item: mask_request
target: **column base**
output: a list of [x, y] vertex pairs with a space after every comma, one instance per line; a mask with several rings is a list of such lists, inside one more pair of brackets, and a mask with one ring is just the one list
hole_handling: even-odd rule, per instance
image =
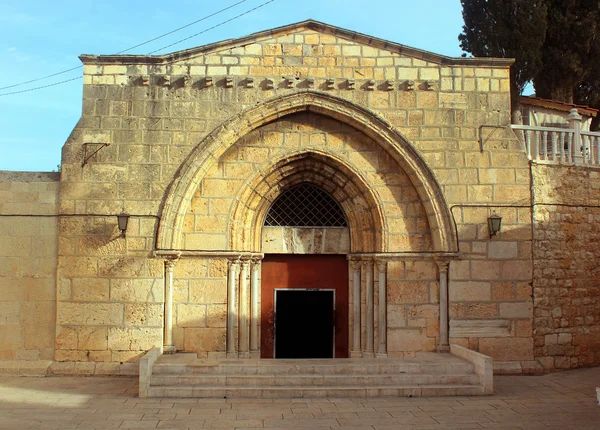
[[250, 354], [250, 358], [255, 359], [259, 359], [260, 357], [260, 351], [251, 351]]
[[368, 352], [363, 352], [362, 354], [363, 358], [375, 358], [375, 354], [374, 352], [370, 352], [366, 351]]
[[449, 353], [450, 351], [450, 346], [448, 345], [438, 345], [436, 348], [436, 352], [441, 353]]
[[249, 359], [250, 357], [250, 353], [248, 352], [240, 352], [238, 355], [239, 358], [242, 359]]
[[362, 356], [363, 356], [361, 351], [351, 351], [350, 354], [350, 358], [362, 358]]
[[173, 345], [166, 345], [164, 346], [163, 347], [163, 354], [172, 354], [176, 353], [176, 347]]
[[377, 353], [376, 356], [376, 358], [388, 358], [388, 354], [386, 353]]
[[227, 352], [226, 354], [226, 358], [239, 358], [237, 352]]

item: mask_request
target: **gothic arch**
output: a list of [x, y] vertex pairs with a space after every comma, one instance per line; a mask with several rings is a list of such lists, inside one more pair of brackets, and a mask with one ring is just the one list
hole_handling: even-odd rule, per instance
[[231, 249], [246, 251], [261, 251], [261, 232], [266, 214], [274, 200], [284, 191], [304, 182], [308, 182], [318, 186], [330, 194], [341, 207], [348, 220], [352, 252], [385, 252], [387, 248], [387, 226], [381, 209], [382, 205], [378, 197], [369, 187], [364, 179], [342, 159], [320, 151], [310, 150], [288, 155], [276, 161], [263, 171], [256, 174], [244, 185], [236, 197], [229, 225], [229, 245]]
[[246, 134], [263, 125], [296, 112], [309, 111], [334, 118], [355, 128], [374, 140], [392, 156], [411, 179], [425, 208], [430, 227], [435, 252], [457, 252], [456, 236], [448, 206], [433, 173], [416, 149], [382, 117], [350, 101], [324, 93], [311, 90], [304, 90], [275, 97], [246, 110], [228, 120], [211, 132], [190, 154], [177, 173], [167, 192], [158, 230], [157, 248], [165, 250], [181, 248], [184, 218], [194, 194], [198, 188], [202, 179], [213, 164], [217, 163], [222, 154]]

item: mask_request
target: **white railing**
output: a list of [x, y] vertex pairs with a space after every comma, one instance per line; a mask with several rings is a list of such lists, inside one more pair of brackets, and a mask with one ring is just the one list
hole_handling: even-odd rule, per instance
[[581, 116], [577, 113], [576, 109], [572, 109], [568, 119], [570, 128], [559, 128], [513, 125], [511, 127], [523, 143], [529, 159], [535, 161], [545, 161], [559, 163], [571, 163], [581, 165], [600, 165], [600, 132], [593, 132], [581, 131]]

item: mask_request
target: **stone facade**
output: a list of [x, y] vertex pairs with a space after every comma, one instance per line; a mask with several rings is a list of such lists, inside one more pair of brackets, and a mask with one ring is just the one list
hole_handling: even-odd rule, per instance
[[56, 217], [59, 185], [59, 173], [0, 172], [0, 244], [0, 360], [8, 360], [45, 361], [54, 359], [54, 339], [56, 288], [57, 242], [58, 228]]
[[600, 212], [600, 172], [596, 169], [538, 165], [533, 167], [534, 229], [534, 274], [533, 279], [535, 314], [534, 319], [534, 340], [535, 356], [546, 369], [563, 369], [600, 364], [600, 281], [598, 264], [600, 253], [598, 248]]
[[[568, 366], [589, 364], [598, 318], [572, 321], [580, 330], [538, 332], [555, 312], [549, 299], [554, 294], [536, 263], [551, 249], [536, 242], [541, 208], [532, 206], [530, 165], [522, 146], [510, 129], [509, 60], [448, 58], [310, 21], [238, 39], [159, 57], [84, 55], [83, 115], [63, 148], [57, 241], [56, 329], [53, 358], [60, 363], [135, 363], [149, 349], [156, 346], [197, 353], [202, 358], [255, 355], [260, 324], [256, 314], [262, 253], [340, 253], [349, 256], [350, 350], [353, 356], [404, 357], [420, 351], [447, 350], [449, 341], [484, 353], [501, 362], [518, 364], [520, 371], [537, 368], [536, 357], [547, 368], [565, 367], [544, 357], [585, 355]], [[265, 213], [282, 191], [307, 181], [327, 191], [338, 202], [348, 219], [348, 228], [337, 231], [263, 228]], [[493, 212], [503, 217], [502, 233], [490, 239], [486, 220]], [[126, 233], [120, 233], [115, 216], [123, 211], [131, 215]], [[4, 354], [6, 359], [27, 359], [14, 348]], [[534, 180], [543, 189], [547, 173], [540, 169]], [[571, 355], [549, 346], [572, 344]], [[596, 299], [580, 299], [582, 305], [593, 307]], [[585, 261], [590, 263], [597, 258], [590, 252]], [[53, 329], [55, 320], [42, 322]], [[578, 306], [575, 295], [568, 306]]]

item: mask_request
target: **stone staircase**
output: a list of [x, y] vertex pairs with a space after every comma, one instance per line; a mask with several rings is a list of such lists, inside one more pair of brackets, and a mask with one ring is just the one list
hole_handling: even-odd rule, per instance
[[146, 393], [148, 397], [238, 398], [308, 398], [331, 397], [432, 396], [469, 396], [489, 394], [472, 363], [450, 354], [422, 353], [413, 359], [313, 359], [309, 360], [271, 359], [224, 359], [216, 360], [198, 359], [196, 354], [186, 354], [160, 355], [151, 368]]

